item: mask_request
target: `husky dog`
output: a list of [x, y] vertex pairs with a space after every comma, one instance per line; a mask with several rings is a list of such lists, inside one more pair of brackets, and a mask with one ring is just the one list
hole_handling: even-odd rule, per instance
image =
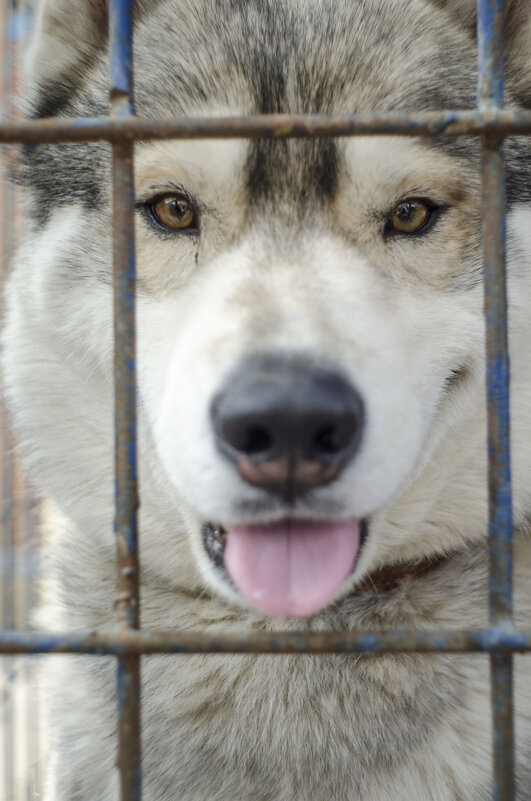
[[[151, 141], [135, 146], [138, 268], [138, 363], [142, 628], [157, 630], [367, 630], [487, 625], [487, 497], [479, 141], [472, 139], [357, 137], [332, 140]], [[151, 801], [484, 801], [492, 796], [489, 660], [482, 655], [383, 655], [211, 655], [147, 657], [142, 662], [144, 799]], [[54, 631], [112, 626], [114, 582], [110, 149], [105, 143], [27, 147], [17, 176], [27, 195], [24, 234], [9, 287], [4, 362], [10, 405], [28, 470], [61, 517], [46, 534], [40, 626]], [[474, 108], [477, 77], [474, 4], [469, 0], [144, 0], [135, 6], [135, 102], [140, 116], [456, 109]], [[58, 656], [42, 660], [50, 745], [45, 801], [110, 801], [117, 798], [114, 659]], [[517, 624], [527, 622], [531, 611], [531, 550], [526, 523], [531, 507], [531, 174], [531, 142], [514, 137], [506, 142], [507, 163]], [[109, 114], [105, 2], [43, 0], [37, 11], [27, 94], [31, 116], [96, 116]], [[531, 102], [531, 5], [506, 2], [506, 104], [523, 108]], [[518, 800], [531, 800], [531, 665], [523, 656], [516, 659]]]

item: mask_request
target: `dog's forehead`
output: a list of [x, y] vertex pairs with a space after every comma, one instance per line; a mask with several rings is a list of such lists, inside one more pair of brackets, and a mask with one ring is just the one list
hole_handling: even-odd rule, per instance
[[167, 0], [141, 22], [136, 33], [137, 104], [144, 113], [160, 112], [159, 103], [173, 113], [187, 113], [218, 103], [243, 105], [248, 113], [359, 111], [378, 108], [382, 110], [471, 107], [474, 103], [476, 87], [476, 67], [473, 41], [426, 0], [359, 0], [353, 3], [339, 3], [326, 0], [201, 0], [193, 5]]
[[[135, 29], [135, 95], [138, 116], [150, 118], [229, 114], [385, 111], [416, 111], [475, 107], [476, 77], [476, 47], [470, 36], [429, 0], [358, 0], [346, 3], [325, 0], [201, 0], [188, 5], [176, 0], [161, 0], [140, 18]], [[247, 200], [260, 210], [285, 207], [286, 212], [299, 214], [301, 207], [335, 199], [344, 169], [345, 140], [240, 140], [237, 179], [246, 189]], [[79, 144], [25, 148], [19, 178], [34, 190], [36, 223], [44, 225], [55, 207], [69, 198], [95, 210], [108, 198], [109, 152], [104, 144]], [[99, 61], [85, 75], [81, 85], [74, 81], [68, 101], [56, 111], [69, 116], [100, 116], [108, 113], [108, 56], [103, 52]], [[516, 149], [509, 139], [506, 146], [509, 202], [530, 194], [521, 165], [528, 161], [529, 143], [520, 141]], [[457, 156], [466, 169], [478, 170], [480, 148], [475, 138], [437, 138], [428, 140], [430, 148]], [[34, 110], [39, 117], [39, 103], [64, 103], [63, 94], [55, 88], [50, 94], [46, 87]], [[221, 153], [227, 148], [218, 146], [212, 152]], [[138, 152], [151, 145], [138, 144]]]
[[[214, 114], [220, 109], [232, 114], [350, 112], [369, 110], [424, 110], [473, 106], [476, 86], [474, 49], [466, 35], [458, 29], [441, 29], [439, 16], [432, 6], [418, 0], [406, 3], [389, 0], [366, 0], [345, 4], [308, 0], [225, 2], [204, 1], [196, 4], [193, 12], [172, 0], [168, 0], [160, 10], [143, 21], [138, 31], [136, 60], [138, 113], [144, 116]], [[309, 141], [254, 141], [248, 144], [245, 171], [250, 203], [293, 201], [312, 202], [336, 196], [342, 149], [331, 139]]]

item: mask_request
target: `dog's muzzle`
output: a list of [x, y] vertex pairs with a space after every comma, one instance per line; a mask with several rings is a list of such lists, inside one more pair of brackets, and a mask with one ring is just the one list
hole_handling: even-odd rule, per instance
[[289, 503], [307, 490], [325, 486], [336, 479], [358, 450], [362, 436], [364, 413], [361, 397], [346, 379], [337, 372], [315, 367], [300, 357], [284, 357], [273, 355], [263, 355], [246, 360], [231, 376], [212, 404], [211, 415], [218, 448], [234, 465], [242, 479], [247, 483], [278, 495]]
[[224, 530], [212, 525], [204, 531], [205, 546], [214, 563], [224, 568], [237, 590], [259, 610], [273, 616], [306, 616], [314, 614], [333, 600], [356, 564], [361, 544], [360, 519], [302, 519], [295, 511], [297, 503], [306, 493], [329, 485], [339, 476], [357, 452], [362, 438], [364, 411], [360, 395], [340, 373], [316, 365], [298, 355], [263, 354], [246, 360], [232, 373], [212, 403], [211, 416], [217, 447], [243, 481], [280, 501], [286, 516], [269, 522], [247, 520]]

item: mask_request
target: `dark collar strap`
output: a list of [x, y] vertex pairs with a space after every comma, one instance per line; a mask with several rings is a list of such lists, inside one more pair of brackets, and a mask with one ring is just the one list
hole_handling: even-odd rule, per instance
[[371, 592], [373, 593], [384, 592], [397, 588], [403, 580], [408, 578], [412, 579], [423, 575], [435, 569], [448, 560], [448, 555], [434, 555], [415, 562], [385, 566], [373, 572], [358, 585], [354, 589], [352, 594], [358, 594], [364, 592]]

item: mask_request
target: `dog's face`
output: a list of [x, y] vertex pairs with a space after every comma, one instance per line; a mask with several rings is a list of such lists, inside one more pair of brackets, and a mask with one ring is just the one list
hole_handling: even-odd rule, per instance
[[[208, 576], [232, 595], [225, 567], [239, 590], [271, 614], [310, 613], [331, 601], [355, 568], [361, 549], [360, 523], [389, 503], [429, 456], [435, 420], [442, 420], [460, 381], [468, 383], [481, 362], [482, 338], [481, 288], [477, 286], [477, 194], [474, 179], [465, 190], [461, 171], [447, 155], [412, 142], [362, 139], [333, 146], [338, 163], [338, 180], [331, 197], [320, 191], [303, 203], [283, 188], [283, 197], [251, 201], [246, 164], [248, 144], [156, 145], [138, 154], [138, 196], [145, 205], [138, 224], [139, 264], [150, 299], [140, 305], [142, 387], [160, 454], [171, 480], [197, 514], [198, 555]], [[308, 146], [297, 143], [270, 159], [285, 159], [285, 171], [312, 158]], [[212, 530], [200, 531], [206, 521], [224, 529], [216, 545], [225, 549], [224, 566], [213, 564]], [[153, 161], [164, 168], [153, 184]], [[278, 576], [291, 560], [292, 575]], [[194, 228], [180, 230], [182, 218]]]
[[[310, 616], [348, 592], [365, 573], [389, 560], [417, 558], [481, 535], [484, 522], [483, 323], [481, 274], [479, 148], [477, 142], [364, 137], [338, 140], [153, 142], [136, 147], [139, 368], [139, 395], [142, 419], [155, 443], [149, 470], [163, 471], [182, 506], [193, 552], [206, 582], [234, 602], [253, 605], [269, 615]], [[387, 1], [337, 5], [335, 3], [229, 3], [231, 25], [221, 27], [216, 2], [201, 2], [201, 18], [171, 2], [163, 3], [138, 25], [136, 63], [138, 114], [145, 115], [470, 108], [475, 104], [475, 49], [470, 33], [429, 3]], [[68, 321], [59, 333], [108, 383], [110, 371], [109, 198], [103, 189], [107, 160], [56, 147], [48, 152], [63, 198], [44, 211], [38, 235], [46, 255], [45, 292]], [[68, 113], [97, 113], [104, 96], [93, 84], [83, 87]], [[42, 181], [43, 157], [28, 154], [26, 174], [32, 170], [39, 202], [48, 189]], [[517, 265], [519, 226], [511, 227]], [[103, 66], [95, 64], [96, 83], [104, 85]], [[475, 502], [466, 512], [464, 503], [472, 485]], [[80, 301], [78, 276], [84, 275], [86, 291]], [[510, 198], [515, 194], [516, 168], [510, 176]], [[430, 527], [447, 533], [434, 543]], [[469, 517], [467, 530], [458, 525], [463, 514]]]

